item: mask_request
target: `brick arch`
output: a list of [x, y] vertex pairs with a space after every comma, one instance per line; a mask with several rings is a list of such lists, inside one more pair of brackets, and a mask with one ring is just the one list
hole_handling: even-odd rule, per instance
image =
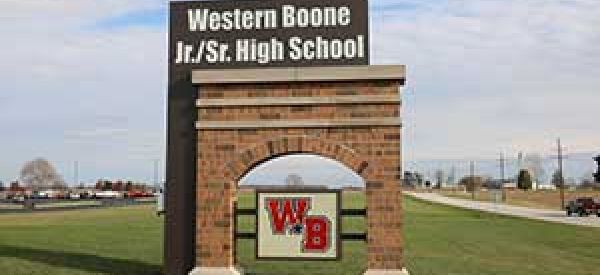
[[242, 150], [233, 157], [233, 160], [225, 164], [224, 171], [227, 180], [236, 185], [240, 179], [259, 165], [275, 158], [287, 155], [305, 153], [309, 153], [329, 158], [338, 161], [359, 175], [362, 175], [369, 164], [355, 150], [344, 144], [325, 139], [320, 138], [316, 136], [285, 136], [263, 142], [257, 143], [250, 147]]
[[[201, 275], [203, 268], [232, 269], [235, 265], [235, 242], [234, 233], [238, 180], [258, 165], [273, 158], [298, 153], [310, 153], [336, 160], [357, 173], [364, 179], [367, 210], [367, 268], [374, 271], [381, 270], [402, 274], [404, 249], [402, 233], [401, 175], [402, 171], [401, 152], [401, 129], [399, 88], [403, 82], [391, 77], [367, 79], [361, 74], [348, 81], [335, 80], [341, 68], [327, 69], [333, 80], [300, 81], [295, 79], [285, 82], [262, 81], [249, 83], [225, 82], [208, 83], [198, 90], [199, 99], [196, 103], [198, 107], [195, 191], [195, 219], [189, 222], [196, 227], [194, 254]], [[240, 74], [236, 73], [233, 79], [238, 81]], [[184, 177], [179, 184], [187, 184]], [[225, 73], [218, 73], [218, 79]]]

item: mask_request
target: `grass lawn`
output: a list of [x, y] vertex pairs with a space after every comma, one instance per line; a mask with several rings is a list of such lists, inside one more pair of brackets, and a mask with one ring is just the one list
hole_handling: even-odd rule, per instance
[[[600, 269], [600, 229], [595, 229], [547, 223], [499, 216], [441, 206], [406, 198], [405, 207], [406, 260], [410, 274], [597, 274]], [[25, 214], [0, 214], [0, 274], [160, 274], [162, 257], [162, 218], [155, 217], [153, 206], [148, 205], [119, 208]], [[254, 262], [253, 241], [240, 240], [238, 244], [239, 263], [250, 273], [259, 274], [361, 274], [366, 267], [364, 242], [344, 242], [343, 261], [339, 263], [299, 262]], [[355, 218], [343, 221], [344, 232], [359, 232], [364, 230], [364, 220]], [[358, 193], [344, 199], [344, 208], [360, 207], [364, 200]], [[253, 231], [253, 220], [247, 217], [239, 219], [240, 231]], [[253, 207], [253, 195], [240, 197], [240, 207]]]
[[407, 265], [412, 274], [568, 274], [600, 274], [600, 229], [549, 223], [522, 219], [460, 209], [423, 202], [412, 199], [405, 199], [407, 213], [405, 219], [406, 249]]
[[142, 274], [160, 274], [162, 262], [162, 242], [163, 218], [157, 218], [151, 205], [130, 207], [23, 214], [0, 214], [0, 274]]

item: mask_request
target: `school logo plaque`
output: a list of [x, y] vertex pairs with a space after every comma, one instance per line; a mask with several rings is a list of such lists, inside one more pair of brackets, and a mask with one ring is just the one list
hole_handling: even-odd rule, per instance
[[257, 246], [256, 251], [258, 259], [287, 260], [293, 259], [302, 260], [312, 259], [327, 260], [336, 260], [339, 256], [339, 211], [340, 207], [339, 192], [335, 191], [277, 191], [271, 192], [257, 191]]

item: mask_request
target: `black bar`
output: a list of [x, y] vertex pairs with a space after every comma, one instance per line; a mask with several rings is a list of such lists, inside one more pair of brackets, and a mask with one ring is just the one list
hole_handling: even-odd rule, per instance
[[[367, 213], [366, 209], [342, 209], [340, 213], [343, 216], [365, 216], [368, 214]], [[235, 209], [235, 215], [238, 216], [245, 216], [256, 215], [257, 213], [256, 209]]]
[[235, 209], [234, 213], [235, 213], [236, 216], [255, 216], [257, 213], [256, 209]]
[[236, 232], [235, 235], [236, 238], [239, 239], [255, 239], [257, 238], [257, 234], [254, 232]]
[[367, 213], [367, 210], [365, 209], [342, 209], [339, 213], [343, 216], [362, 216], [366, 217]]
[[346, 241], [367, 241], [367, 234], [365, 233], [342, 233], [340, 236], [341, 240]]
[[[340, 239], [346, 241], [367, 241], [367, 234], [365, 233], [343, 233], [340, 235]], [[255, 232], [237, 232], [234, 236], [238, 239], [256, 239], [257, 235]]]

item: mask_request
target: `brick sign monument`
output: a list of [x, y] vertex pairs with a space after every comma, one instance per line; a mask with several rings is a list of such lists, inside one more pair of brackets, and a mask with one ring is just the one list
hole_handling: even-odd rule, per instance
[[[291, 154], [310, 153], [334, 159], [347, 166], [363, 178], [366, 184], [367, 255], [367, 274], [407, 274], [405, 269], [402, 231], [400, 90], [405, 80], [405, 66], [369, 66], [368, 5], [367, 0], [264, 0], [230, 1], [209, 1], [172, 2], [170, 8], [167, 180], [166, 191], [165, 268], [166, 274], [238, 274], [235, 268], [235, 243], [236, 191], [239, 179], [258, 165], [271, 159]], [[256, 259], [339, 260], [341, 254], [339, 192], [295, 192], [287, 191], [257, 192]]]

